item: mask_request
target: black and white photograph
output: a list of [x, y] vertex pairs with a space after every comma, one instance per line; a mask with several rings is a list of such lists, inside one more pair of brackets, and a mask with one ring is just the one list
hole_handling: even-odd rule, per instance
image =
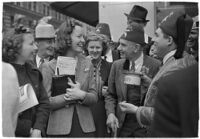
[[2, 128], [1, 137], [66, 138], [164, 138], [176, 137], [180, 138], [199, 137], [199, 67], [198, 63], [199, 45], [199, 1], [95, 1], [17, 1], [2, 0], [1, 5], [1, 25], [2, 79], [2, 93], [1, 114]]

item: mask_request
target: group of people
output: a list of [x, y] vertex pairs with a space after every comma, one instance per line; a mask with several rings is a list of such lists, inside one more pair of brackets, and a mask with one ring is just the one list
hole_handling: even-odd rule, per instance
[[[196, 55], [186, 52], [187, 42], [193, 28], [198, 29], [197, 23], [194, 26], [192, 18], [183, 11], [172, 12], [162, 21], [157, 29], [153, 38], [151, 38], [145, 34], [144, 29], [149, 20], [145, 20], [148, 12], [144, 7], [135, 4], [129, 14], [125, 14], [127, 17], [127, 28], [119, 39], [118, 46], [113, 45], [109, 25], [105, 23], [99, 23], [93, 31], [84, 36], [83, 27], [80, 22], [73, 20], [65, 20], [56, 31], [52, 25], [47, 23], [46, 19], [42, 19], [38, 24], [34, 31], [22, 25], [17, 26], [9, 31], [3, 33], [2, 53], [3, 67], [3, 118], [3, 136], [30, 137], [155, 137], [194, 137], [198, 135], [198, 42], [195, 42]], [[52, 87], [54, 77], [59, 76], [59, 70], [57, 69], [58, 57], [69, 57], [76, 61], [75, 74], [75, 80], [68, 78], [68, 87], [65, 93], [57, 95], [52, 95]], [[19, 113], [16, 113], [17, 106], [20, 100], [18, 88], [27, 84], [31, 84], [39, 104]], [[194, 46], [190, 46], [190, 51], [194, 50]]]

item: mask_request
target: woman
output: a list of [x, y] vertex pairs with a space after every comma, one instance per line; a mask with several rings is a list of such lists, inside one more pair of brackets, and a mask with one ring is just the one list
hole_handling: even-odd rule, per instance
[[94, 76], [93, 76], [95, 80], [98, 94], [98, 103], [94, 105], [91, 107], [93, 114], [96, 128], [95, 137], [110, 137], [110, 135], [107, 131], [106, 120], [106, 113], [104, 105], [105, 105], [104, 98], [104, 97], [107, 93], [108, 79], [110, 71], [111, 65], [111, 63], [109, 63], [101, 57], [105, 55], [107, 47], [106, 44], [106, 39], [104, 35], [98, 34], [91, 32], [88, 36], [86, 43], [85, 53], [92, 59], [92, 62], [95, 70], [94, 71]]
[[[39, 70], [35, 69], [28, 63], [27, 62], [31, 60], [32, 60], [34, 52], [35, 52], [37, 48], [34, 43], [34, 39], [33, 35], [30, 31], [29, 29], [25, 28], [22, 26], [19, 27], [14, 29], [12, 29], [4, 34], [3, 39], [3, 56], [3, 61], [7, 62], [12, 64], [15, 69], [17, 73], [19, 85], [21, 87], [28, 84], [32, 86], [39, 104], [24, 111], [20, 113], [19, 113], [15, 135], [18, 137], [38, 137], [45, 136], [45, 132], [47, 120], [48, 120], [49, 112], [49, 102], [46, 91], [45, 90], [42, 84], [42, 76]], [[21, 93], [21, 98], [19, 99], [24, 98]], [[12, 93], [15, 93], [20, 92], [16, 90], [17, 91]]]
[[[50, 62], [46, 63], [42, 66], [42, 72], [44, 80], [44, 85], [48, 93], [52, 110], [49, 119], [47, 130], [47, 134], [52, 137], [94, 137], [95, 126], [94, 124], [93, 117], [91, 111], [89, 107], [97, 102], [98, 97], [97, 96], [94, 79], [93, 78], [93, 70], [92, 65], [89, 59], [85, 58], [82, 54], [82, 48], [84, 44], [83, 33], [82, 25], [78, 22], [66, 21], [59, 28], [57, 34], [57, 38], [56, 42], [57, 42], [55, 49], [55, 59], [51, 60]], [[70, 57], [75, 59], [77, 62], [75, 73], [75, 77], [76, 83], [74, 83], [69, 79], [68, 83], [72, 89], [67, 89], [66, 93], [52, 97], [52, 93], [51, 89], [52, 83], [52, 78], [55, 74], [57, 59], [58, 56]], [[75, 100], [75, 103], [71, 103], [70, 100]]]

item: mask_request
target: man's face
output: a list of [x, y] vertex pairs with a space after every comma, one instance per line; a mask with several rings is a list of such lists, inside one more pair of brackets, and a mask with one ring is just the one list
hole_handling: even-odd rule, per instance
[[127, 18], [127, 23], [128, 27], [131, 26], [135, 25], [136, 24], [142, 26], [143, 29], [146, 25], [146, 23], [139, 21], [141, 22], [133, 20], [129, 18]]
[[168, 46], [168, 38], [165, 38], [163, 33], [161, 29], [159, 28], [158, 28], [155, 33], [155, 35], [152, 39], [153, 42], [154, 40], [154, 44], [153, 44], [156, 51], [156, 53], [158, 57], [158, 58], [163, 59], [164, 57], [168, 52], [169, 47]]
[[47, 58], [50, 56], [53, 56], [54, 53], [55, 41], [54, 39], [46, 39], [42, 40], [39, 40], [37, 44], [39, 45], [37, 45], [38, 47], [38, 54], [40, 57]]
[[198, 42], [198, 29], [192, 29], [189, 36], [186, 44], [188, 48], [192, 48], [195, 44], [197, 40]]
[[132, 57], [136, 52], [137, 51], [136, 44], [132, 42], [126, 41], [128, 40], [120, 39], [119, 42], [120, 44], [118, 48], [117, 48], [120, 52], [120, 57], [123, 58], [128, 59]]

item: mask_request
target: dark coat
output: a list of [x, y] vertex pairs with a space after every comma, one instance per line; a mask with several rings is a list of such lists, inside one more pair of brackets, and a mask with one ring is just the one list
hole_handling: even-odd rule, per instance
[[[111, 68], [110, 74], [108, 82], [108, 89], [109, 93], [107, 97], [106, 95], [105, 102], [105, 106], [108, 116], [111, 112], [112, 113], [116, 114], [119, 121], [120, 127], [121, 127], [124, 121], [125, 117], [126, 114], [120, 111], [119, 107], [118, 106], [118, 102], [125, 101], [126, 101], [127, 97], [127, 85], [124, 84], [124, 80], [125, 74], [127, 71], [123, 69], [123, 66], [125, 62], [125, 59], [121, 59], [114, 62]], [[149, 70], [148, 76], [152, 77], [150, 78], [154, 77], [158, 70], [159, 70], [160, 62], [155, 59], [148, 56], [144, 55], [144, 61], [143, 66], [144, 66], [150, 69]], [[141, 99], [141, 101], [144, 96], [147, 90], [145, 90], [147, 89], [142, 87], [144, 85], [141, 85]]]
[[153, 122], [152, 128], [153, 136], [166, 137], [197, 137], [198, 135], [198, 121], [199, 117], [198, 110], [199, 110], [198, 105], [198, 64], [196, 64], [192, 66], [184, 69], [183, 70], [179, 70], [169, 75], [164, 78], [161, 78], [158, 84], [158, 94], [157, 99], [155, 103], [155, 116]]
[[[38, 129], [42, 131], [42, 135], [45, 136], [45, 132], [48, 118], [50, 110], [49, 99], [48, 99], [46, 91], [43, 85], [42, 80], [43, 80], [42, 75], [38, 69], [32, 67], [30, 64], [26, 63], [25, 65], [27, 72], [28, 76], [30, 77], [31, 83], [32, 86], [36, 94], [36, 96], [38, 100], [39, 104], [34, 107], [34, 110], [32, 114], [34, 118], [33, 129]], [[14, 63], [13, 66], [15, 67]], [[18, 73], [17, 69], [16, 72]]]

